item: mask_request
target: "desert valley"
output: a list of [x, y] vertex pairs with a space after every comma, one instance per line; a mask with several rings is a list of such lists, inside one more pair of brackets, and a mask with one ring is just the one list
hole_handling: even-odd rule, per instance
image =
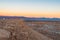
[[60, 40], [59, 36], [60, 38], [60, 21], [26, 21], [22, 19], [16, 18], [8, 18], [10, 19], [6, 18], [7, 19], [4, 18], [0, 19], [0, 40]]

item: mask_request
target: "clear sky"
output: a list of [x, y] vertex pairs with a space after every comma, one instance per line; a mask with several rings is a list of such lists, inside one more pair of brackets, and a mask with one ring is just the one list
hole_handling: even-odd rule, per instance
[[60, 0], [0, 0], [0, 15], [3, 16], [1, 15], [8, 16], [23, 16], [36, 17], [60, 17]]

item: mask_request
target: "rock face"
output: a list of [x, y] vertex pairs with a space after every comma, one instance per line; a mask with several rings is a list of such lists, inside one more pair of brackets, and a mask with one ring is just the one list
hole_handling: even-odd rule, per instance
[[[25, 25], [24, 22], [21, 20], [20, 19], [6, 19], [6, 20], [2, 20], [2, 24], [0, 26], [2, 26], [2, 27], [0, 27], [0, 40], [53, 40], [33, 30], [34, 30]], [[0, 22], [1, 23], [1, 21]], [[3, 26], [2, 25], [3, 25]]]
[[2, 29], [0, 29], [0, 38], [9, 38], [10, 32], [6, 30]]
[[10, 32], [6, 30], [2, 29], [0, 29], [0, 40], [8, 40], [9, 36], [10, 36]]

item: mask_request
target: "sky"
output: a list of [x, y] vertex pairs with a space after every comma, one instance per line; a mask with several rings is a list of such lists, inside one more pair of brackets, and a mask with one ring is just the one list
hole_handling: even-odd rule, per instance
[[60, 0], [0, 0], [0, 15], [3, 16], [21, 16], [34, 17], [59, 17], [60, 19]]

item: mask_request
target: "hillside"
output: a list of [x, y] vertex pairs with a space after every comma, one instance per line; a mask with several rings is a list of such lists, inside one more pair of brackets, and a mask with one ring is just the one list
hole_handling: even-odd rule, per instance
[[31, 28], [30, 28], [26, 25], [25, 25], [23, 20], [19, 19], [3, 19], [5, 20], [0, 19], [0, 40], [53, 40], [39, 33]]
[[52, 21], [54, 22], [50, 21], [46, 21], [48, 22], [26, 22], [25, 24], [33, 29], [38, 32], [41, 33], [46, 36], [53, 39], [54, 40], [60, 40], [60, 21]]

